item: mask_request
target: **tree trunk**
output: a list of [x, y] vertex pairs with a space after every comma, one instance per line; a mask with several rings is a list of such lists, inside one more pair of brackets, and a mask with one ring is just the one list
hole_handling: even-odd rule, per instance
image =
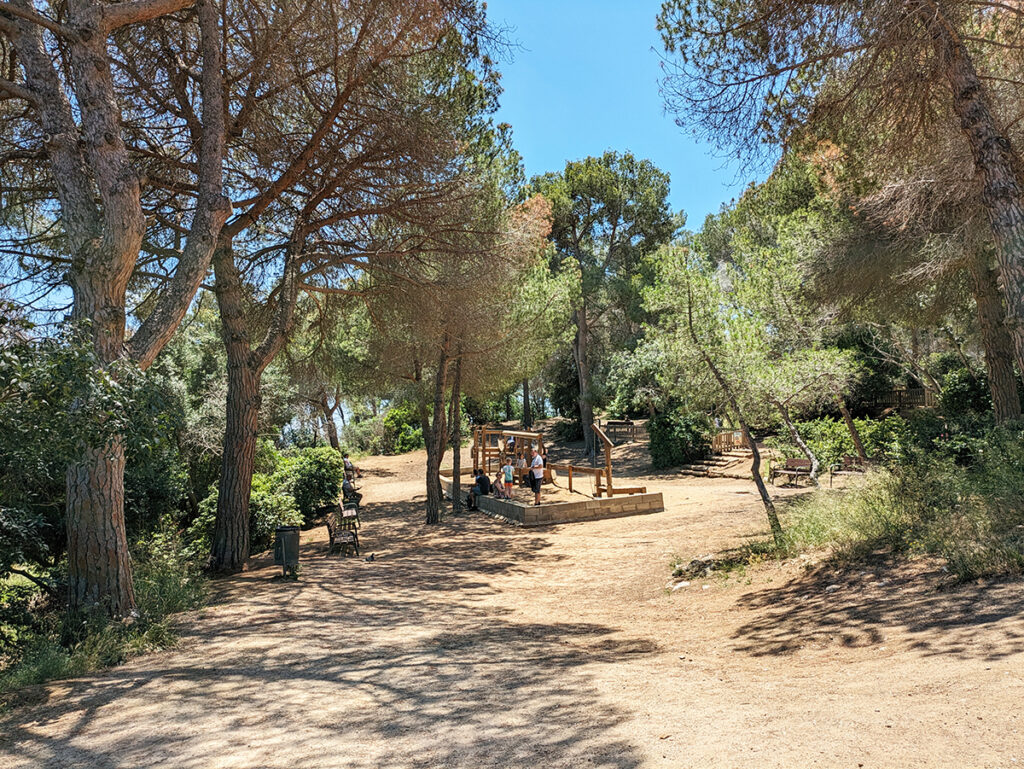
[[227, 417], [223, 449], [221, 474], [218, 492], [218, 502], [210, 568], [219, 572], [234, 572], [242, 569], [249, 555], [249, 507], [256, 446], [260, 403], [260, 374], [245, 363], [234, 360], [229, 352], [228, 370]]
[[505, 413], [505, 421], [512, 421], [514, 414], [512, 403], [512, 396], [511, 391], [507, 391], [504, 399]]
[[865, 449], [861, 437], [857, 428], [841, 394], [835, 393], [834, 397], [848, 430], [850, 434], [859, 458], [863, 462], [869, 461]]
[[1003, 321], [1005, 314], [996, 281], [983, 253], [978, 253], [969, 261], [973, 293], [976, 304], [980, 336], [984, 351], [987, 373], [993, 404], [995, 423], [1000, 424], [1021, 418], [1021, 406], [1013, 364], [1013, 343]]
[[998, 128], [988, 97], [968, 52], [945, 17], [922, 6], [922, 17], [931, 32], [951, 86], [954, 110], [960, 120], [962, 131], [972, 154], [976, 174], [982, 182], [981, 202], [986, 211], [1000, 268], [1006, 316], [1006, 326], [1013, 344], [1018, 370], [1024, 372], [1024, 200], [1024, 189], [1017, 172], [1021, 166], [1007, 135]]
[[592, 428], [594, 421], [592, 398], [591, 376], [588, 351], [589, 337], [589, 329], [585, 305], [572, 314], [577, 329], [572, 348], [575, 362], [577, 367], [579, 388], [579, 404], [583, 430], [585, 447], [585, 452], [592, 466], [596, 466], [596, 444], [595, 435]]
[[125, 464], [124, 446], [120, 437], [114, 437], [104, 447], [84, 449], [81, 460], [69, 466], [66, 472], [69, 602], [73, 611], [100, 605], [112, 616], [125, 616], [135, 613], [135, 599], [132, 581], [132, 570], [125, 529], [123, 480]]
[[[69, 605], [72, 611], [100, 605], [114, 617], [135, 614], [132, 571], [124, 519], [124, 477], [125, 459], [123, 442], [120, 436], [113, 436], [104, 447], [83, 447], [81, 457], [66, 469], [66, 523], [68, 542]], [[84, 271], [72, 276], [74, 292], [73, 321], [90, 320], [92, 348], [105, 369], [122, 357], [125, 333], [124, 284], [120, 279], [96, 268], [92, 273]]]
[[327, 392], [321, 389], [319, 400], [319, 404], [322, 411], [325, 423], [325, 427], [330, 445], [334, 449], [340, 452], [341, 450], [337, 426], [334, 420], [334, 413], [338, 408], [337, 401], [334, 407], [330, 405]]
[[301, 250], [304, 233], [297, 223], [286, 257], [280, 281], [277, 304], [269, 327], [257, 348], [252, 348], [244, 304], [245, 288], [234, 260], [232, 242], [224, 236], [214, 253], [215, 287], [221, 321], [222, 340], [226, 350], [228, 384], [226, 408], [226, 422], [216, 520], [210, 566], [213, 571], [234, 572], [243, 568], [249, 554], [249, 508], [261, 399], [261, 381], [262, 373], [282, 347], [290, 329], [298, 293], [295, 254]]
[[461, 490], [461, 442], [462, 438], [461, 427], [461, 378], [462, 360], [461, 349], [456, 356], [452, 396], [452, 422], [451, 426], [453, 458], [452, 495], [452, 509], [453, 513], [461, 512], [462, 507]]
[[427, 447], [426, 492], [426, 524], [440, 523], [443, 495], [440, 479], [440, 464], [444, 454], [447, 435], [445, 427], [445, 406], [444, 401], [448, 363], [448, 343], [446, 339], [440, 354], [434, 387], [433, 410], [433, 423], [430, 429], [430, 436]]
[[530, 400], [529, 380], [524, 378], [522, 382], [523, 417], [522, 422], [524, 430], [529, 430], [533, 424], [532, 408]]
[[810, 478], [816, 487], [818, 484], [818, 475], [820, 467], [819, 461], [816, 455], [802, 438], [795, 424], [792, 420], [788, 409], [784, 403], [775, 399], [770, 399], [777, 409], [793, 440], [811, 463]]
[[693, 299], [691, 290], [688, 286], [688, 326], [691, 339], [716, 380], [737, 417], [744, 437], [752, 453], [752, 477], [766, 513], [775, 545], [780, 548], [783, 546], [783, 533], [777, 513], [760, 473], [761, 458], [759, 449], [750, 431], [733, 389], [698, 339], [693, 322]]

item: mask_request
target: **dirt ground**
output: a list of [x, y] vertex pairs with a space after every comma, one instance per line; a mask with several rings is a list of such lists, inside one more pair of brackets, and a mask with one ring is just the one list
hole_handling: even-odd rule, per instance
[[804, 561], [766, 565], [668, 591], [670, 558], [700, 556], [763, 534], [764, 518], [748, 482], [655, 476], [627, 449], [620, 464], [666, 495], [666, 513], [537, 529], [514, 528], [473, 512], [451, 517], [435, 528], [422, 525], [423, 455], [367, 459], [362, 544], [376, 559], [327, 557], [323, 528], [304, 532], [301, 579], [283, 583], [265, 558], [242, 575], [218, 582], [213, 605], [182, 620], [179, 648], [138, 659], [105, 673], [34, 690], [0, 721], [0, 767], [312, 767], [615, 767], [1024, 767], [1024, 583], [1019, 581], [941, 588], [943, 575], [928, 563], [837, 572]]

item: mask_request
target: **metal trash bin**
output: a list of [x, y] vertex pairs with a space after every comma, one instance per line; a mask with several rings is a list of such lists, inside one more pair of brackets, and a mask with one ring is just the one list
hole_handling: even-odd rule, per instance
[[283, 566], [283, 573], [286, 577], [290, 570], [294, 575], [299, 563], [299, 526], [278, 526], [275, 530], [276, 536], [274, 546], [274, 564]]

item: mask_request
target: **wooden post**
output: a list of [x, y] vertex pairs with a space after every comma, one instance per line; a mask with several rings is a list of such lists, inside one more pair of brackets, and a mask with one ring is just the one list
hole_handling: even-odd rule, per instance
[[573, 469], [571, 465], [568, 468], [568, 490], [573, 493]]
[[593, 430], [602, 442], [604, 447], [605, 463], [606, 489], [608, 496], [611, 497], [613, 484], [612, 479], [612, 463], [611, 452], [612, 444], [605, 432], [601, 428], [599, 423], [594, 423]]

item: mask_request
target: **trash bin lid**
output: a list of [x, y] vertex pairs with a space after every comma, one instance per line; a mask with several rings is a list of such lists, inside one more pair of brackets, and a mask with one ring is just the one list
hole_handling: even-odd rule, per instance
[[276, 532], [280, 532], [299, 531], [299, 527], [292, 525], [287, 525], [283, 526], [277, 526], [275, 530]]

